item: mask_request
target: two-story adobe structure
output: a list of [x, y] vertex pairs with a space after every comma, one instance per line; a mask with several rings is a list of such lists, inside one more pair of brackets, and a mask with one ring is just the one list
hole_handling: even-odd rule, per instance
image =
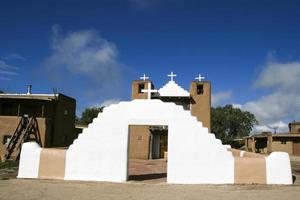
[[75, 129], [75, 118], [76, 100], [63, 94], [31, 94], [30, 92], [26, 94], [16, 94], [0, 93], [0, 137], [1, 141], [0, 146], [0, 155], [2, 159], [6, 152], [6, 148], [23, 116], [34, 117], [37, 123], [38, 133], [40, 137], [41, 147], [65, 147], [70, 145], [77, 136]]

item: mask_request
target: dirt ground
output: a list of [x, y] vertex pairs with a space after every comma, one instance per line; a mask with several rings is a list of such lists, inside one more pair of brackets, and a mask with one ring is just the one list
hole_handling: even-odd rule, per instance
[[262, 185], [184, 185], [166, 184], [166, 162], [162, 160], [152, 161], [144, 161], [134, 160], [129, 163], [129, 181], [125, 183], [91, 182], [75, 181], [41, 180], [15, 179], [16, 173], [16, 168], [4, 169], [0, 169], [0, 195], [0, 199], [11, 200], [9, 199], [19, 200], [34, 199], [32, 200], [45, 199], [72, 199], [76, 200], [83, 199], [117, 199], [132, 200], [136, 199], [140, 200], [147, 199], [170, 199], [174, 200], [185, 199], [203, 199], [207, 200], [214, 199], [238, 199], [243, 198], [243, 200], [252, 199], [258, 200], [261, 199], [299, 199], [300, 193], [300, 157], [291, 157], [293, 173], [296, 179], [294, 185], [290, 186], [272, 185], [274, 186]]

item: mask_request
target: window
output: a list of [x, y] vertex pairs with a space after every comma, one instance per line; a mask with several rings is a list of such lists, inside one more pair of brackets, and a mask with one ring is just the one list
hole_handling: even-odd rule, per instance
[[11, 137], [11, 135], [3, 135], [3, 137], [2, 144], [7, 145], [9, 144]]
[[142, 93], [142, 90], [146, 88], [145, 87], [144, 83], [140, 83], [138, 86], [138, 93]]
[[67, 116], [69, 114], [68, 109], [65, 109], [64, 111], [64, 115]]
[[281, 143], [282, 144], [286, 144], [286, 140], [282, 140]]
[[197, 87], [197, 94], [200, 95], [204, 93], [203, 85], [202, 84], [198, 84]]
[[136, 138], [139, 140], [142, 140], [143, 138], [144, 137], [140, 135]]

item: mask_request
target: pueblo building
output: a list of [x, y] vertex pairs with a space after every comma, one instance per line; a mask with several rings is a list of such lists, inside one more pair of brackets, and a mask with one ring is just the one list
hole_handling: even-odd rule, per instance
[[294, 121], [289, 123], [289, 132], [285, 133], [278, 133], [264, 132], [260, 134], [250, 136], [245, 138], [245, 146], [247, 151], [252, 151], [252, 152], [269, 154], [273, 152], [278, 151], [286, 152], [292, 155], [300, 156], [300, 122], [299, 122]]
[[[204, 127], [208, 128], [209, 133], [210, 132], [211, 122], [211, 85], [209, 81], [203, 81], [204, 78], [200, 74], [195, 81], [191, 81], [189, 91], [187, 91], [177, 84], [174, 79], [177, 75], [172, 72], [172, 73], [167, 76], [170, 77], [170, 81], [161, 88], [157, 90], [151, 80], [145, 75], [138, 80], [134, 80], [132, 83], [132, 100], [137, 99], [145, 99], [149, 98], [154, 99], [159, 99], [165, 102], [174, 102], [175, 104], [183, 106], [184, 110], [191, 112], [192, 115], [196, 117], [198, 121], [202, 122]], [[131, 125], [129, 128], [130, 141], [129, 152], [129, 157], [139, 159], [152, 159], [167, 158], [168, 140], [168, 127], [166, 126]]]
[[0, 146], [0, 155], [2, 159], [18, 156], [23, 142], [34, 140], [42, 146], [40, 147], [65, 147], [70, 145], [77, 136], [74, 125], [75, 123], [75, 118], [76, 100], [63, 94], [31, 94], [31, 85], [28, 89], [27, 94], [16, 94], [0, 93], [0, 137], [1, 141]]

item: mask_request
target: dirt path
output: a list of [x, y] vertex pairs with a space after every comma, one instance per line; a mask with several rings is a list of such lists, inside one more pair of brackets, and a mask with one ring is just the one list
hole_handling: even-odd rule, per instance
[[[87, 199], [122, 199], [126, 200], [167, 199], [175, 200], [200, 199], [210, 200], [211, 199], [229, 199], [227, 200], [242, 199], [244, 200], [251, 199], [259, 200], [274, 199], [282, 200], [287, 199], [291, 200], [296, 199], [298, 200], [300, 196], [300, 157], [291, 157], [293, 173], [296, 177], [296, 181], [294, 185], [290, 186], [246, 185], [183, 185], [165, 184], [166, 163], [162, 161], [142, 161], [134, 160], [130, 165], [130, 173], [134, 179], [126, 183], [89, 182], [75, 181], [41, 180], [15, 179], [16, 171], [12, 169], [6, 170], [0, 170], [0, 197], [1, 200], [25, 200], [29, 199], [34, 200], [70, 199], [74, 200]], [[152, 179], [144, 176], [146, 172], [151, 174]], [[162, 174], [161, 178], [156, 174]]]
[[56, 199], [61, 200], [71, 199], [75, 200], [84, 199], [122, 199], [126, 200], [167, 199], [177, 200], [188, 199], [203, 199], [207, 200], [214, 199], [228, 199], [232, 200], [241, 198], [245, 200], [250, 199], [260, 200], [273, 199], [283, 200], [284, 199], [299, 199], [300, 193], [300, 186], [276, 186], [254, 185], [172, 185], [163, 183], [155, 184], [131, 183], [121, 184], [98, 182], [86, 182], [64, 181], [42, 180], [23, 180], [11, 179], [9, 180], [0, 181], [0, 199], [11, 200], [9, 199], [20, 200], [30, 199], [34, 200], [47, 199]]

